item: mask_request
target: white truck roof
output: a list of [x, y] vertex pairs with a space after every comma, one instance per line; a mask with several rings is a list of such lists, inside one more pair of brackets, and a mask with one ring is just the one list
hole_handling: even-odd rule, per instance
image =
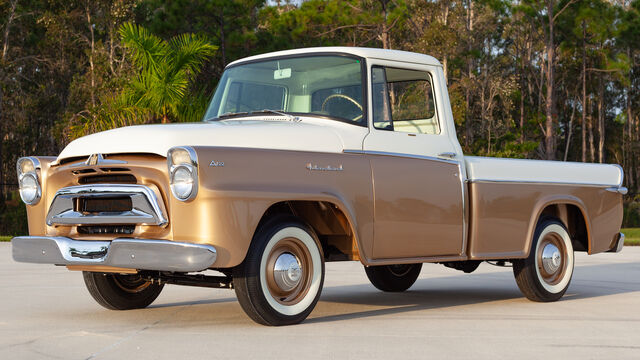
[[356, 47], [314, 47], [310, 48], [305, 48], [272, 52], [239, 59], [227, 65], [233, 66], [241, 63], [281, 56], [318, 53], [336, 53], [349, 54], [365, 58], [372, 58], [385, 60], [406, 62], [413, 63], [437, 66], [441, 66], [440, 62], [435, 58], [431, 56], [407, 51], [372, 48]]

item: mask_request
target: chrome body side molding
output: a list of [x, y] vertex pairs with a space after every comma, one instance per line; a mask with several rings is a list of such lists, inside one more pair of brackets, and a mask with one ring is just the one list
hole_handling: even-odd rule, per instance
[[352, 150], [348, 149], [343, 151], [343, 153], [352, 154], [363, 154], [370, 155], [387, 156], [409, 158], [426, 160], [437, 161], [457, 165], [459, 164], [459, 161], [428, 156], [412, 154], [397, 153], [391, 152], [378, 151], [362, 150]]
[[119, 238], [109, 241], [75, 240], [65, 237], [25, 236], [11, 239], [13, 260], [20, 262], [62, 265], [96, 265], [143, 270], [186, 272], [201, 271], [207, 269], [215, 262], [217, 255], [216, 249], [212, 246], [163, 240]]
[[[52, 202], [47, 215], [46, 222], [48, 226], [59, 225], [85, 225], [108, 224], [136, 224], [165, 226], [168, 221], [154, 192], [148, 187], [143, 185], [123, 184], [91, 184], [66, 187], [58, 190]], [[88, 214], [74, 210], [74, 204], [77, 198], [106, 198], [116, 196], [127, 196], [131, 198], [133, 208], [129, 211], [119, 212], [103, 212], [95, 214]]]
[[471, 183], [494, 183], [517, 184], [544, 185], [565, 185], [576, 186], [599, 187], [606, 187], [608, 191], [613, 191], [609, 189], [616, 189], [615, 192], [618, 192], [619, 187], [611, 187], [611, 185], [603, 184], [593, 184], [587, 183], [551, 181], [532, 181], [510, 180], [503, 180], [481, 179], [469, 179], [468, 182]]

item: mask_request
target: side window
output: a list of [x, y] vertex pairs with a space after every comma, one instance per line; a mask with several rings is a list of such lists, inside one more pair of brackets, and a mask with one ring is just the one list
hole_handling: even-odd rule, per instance
[[428, 134], [439, 134], [440, 130], [435, 108], [434, 95], [431, 77], [429, 73], [421, 71], [392, 68], [375, 67], [372, 69], [373, 109], [374, 127], [378, 129], [401, 132]]

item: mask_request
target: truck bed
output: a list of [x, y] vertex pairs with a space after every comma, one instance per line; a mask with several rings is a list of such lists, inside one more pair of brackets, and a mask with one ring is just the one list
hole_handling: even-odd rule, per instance
[[621, 198], [617, 192], [622, 183], [623, 175], [621, 168], [617, 165], [587, 164], [567, 162], [471, 157], [465, 157], [467, 170], [469, 222], [468, 254], [471, 259], [520, 258], [527, 256], [538, 218], [545, 214], [559, 218], [566, 224], [577, 223], [581, 226], [572, 226], [568, 230], [573, 240], [575, 251], [586, 251], [591, 254], [607, 251], [614, 246], [622, 220]]

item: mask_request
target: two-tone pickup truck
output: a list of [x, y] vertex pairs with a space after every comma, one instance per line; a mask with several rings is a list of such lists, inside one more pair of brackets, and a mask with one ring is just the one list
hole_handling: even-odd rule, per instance
[[[534, 301], [553, 301], [561, 298], [569, 286], [574, 266], [574, 250], [595, 253], [621, 251], [625, 237], [619, 232], [622, 219], [623, 173], [619, 166], [563, 162], [465, 157], [458, 142], [442, 68], [435, 58], [421, 54], [379, 49], [328, 47], [277, 52], [241, 59], [226, 67], [202, 123], [134, 126], [94, 134], [73, 141], [56, 157], [24, 157], [17, 164], [21, 197], [27, 205], [30, 235], [12, 239], [15, 261], [61, 265], [82, 272], [90, 294], [105, 308], [122, 310], [150, 306], [166, 284], [233, 288], [244, 311], [258, 323], [273, 325], [301, 323], [314, 308], [323, 287], [325, 261], [360, 260], [372, 285], [383, 291], [405, 291], [416, 281], [423, 263], [435, 263], [472, 273], [483, 260], [512, 266], [517, 283], [524, 295]], [[218, 276], [199, 272], [217, 270]]]

